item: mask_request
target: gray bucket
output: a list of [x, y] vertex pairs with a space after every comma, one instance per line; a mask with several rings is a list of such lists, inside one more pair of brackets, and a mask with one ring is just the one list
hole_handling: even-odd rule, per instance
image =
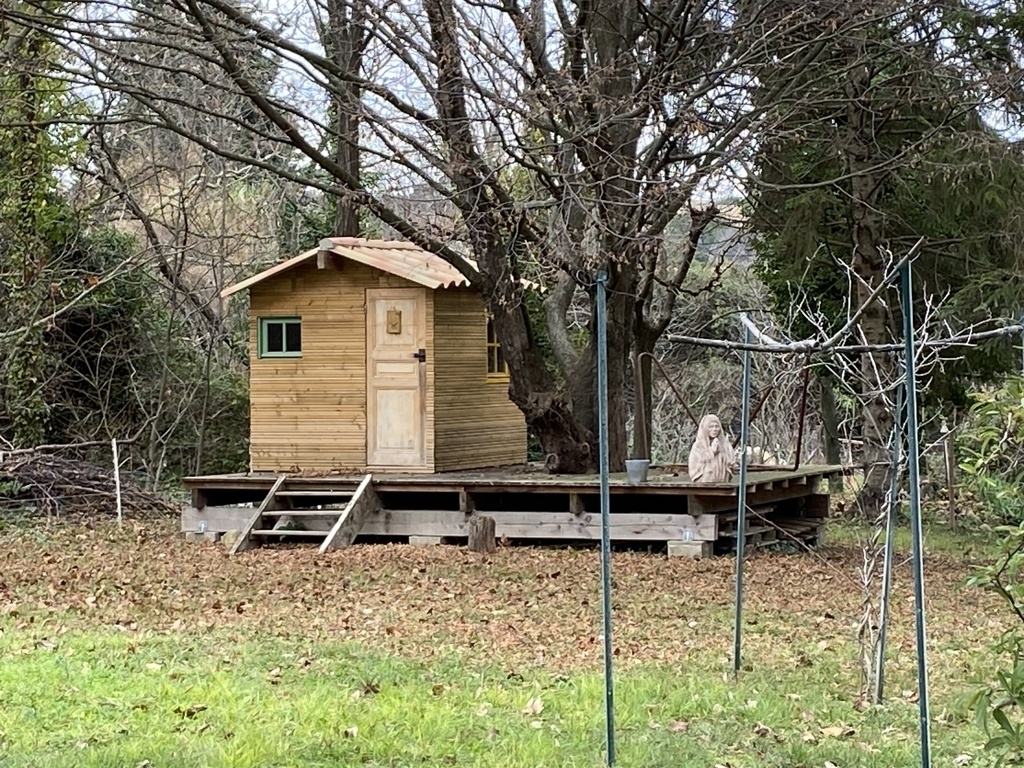
[[626, 467], [627, 479], [630, 484], [635, 485], [646, 482], [648, 474], [648, 470], [651, 463], [649, 459], [627, 459], [625, 462]]

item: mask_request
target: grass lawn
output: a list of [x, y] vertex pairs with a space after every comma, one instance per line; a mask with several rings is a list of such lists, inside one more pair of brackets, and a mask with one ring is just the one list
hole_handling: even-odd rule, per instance
[[[20, 766], [600, 766], [604, 760], [604, 703], [598, 554], [592, 550], [508, 548], [484, 558], [454, 547], [359, 546], [320, 557], [308, 549], [259, 550], [231, 559], [216, 545], [186, 544], [166, 526], [127, 524], [124, 528], [6, 530], [0, 538], [0, 767]], [[614, 555], [616, 741], [620, 766], [912, 766], [919, 763], [912, 590], [905, 553], [897, 571], [886, 703], [880, 707], [857, 706], [860, 687], [856, 630], [862, 607], [855, 528], [842, 528], [817, 555], [755, 555], [748, 563], [743, 673], [731, 677], [733, 559], [721, 558], [696, 562], [626, 551]], [[958, 586], [986, 548], [942, 532], [930, 537], [927, 574], [933, 765], [992, 765], [980, 748], [986, 737], [966, 720], [958, 702], [971, 680], [988, 673], [994, 664], [986, 645], [1010, 622], [989, 596]]]

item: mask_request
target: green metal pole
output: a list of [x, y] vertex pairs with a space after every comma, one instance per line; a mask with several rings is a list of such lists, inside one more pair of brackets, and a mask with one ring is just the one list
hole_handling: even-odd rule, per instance
[[887, 633], [889, 619], [891, 587], [892, 579], [894, 531], [899, 509], [898, 499], [903, 429], [903, 404], [905, 384], [897, 384], [892, 441], [892, 460], [886, 527], [879, 636], [876, 663], [876, 681], [875, 702], [880, 704], [883, 700]]
[[603, 616], [607, 759], [607, 766], [615, 765], [614, 723], [614, 709], [612, 661], [611, 571], [610, 526], [609, 516], [610, 510], [608, 424], [607, 338], [606, 273], [602, 271], [597, 276], [597, 353], [600, 457], [599, 461], [600, 481], [602, 590]]
[[915, 334], [914, 328], [911, 263], [907, 262], [901, 269], [901, 291], [902, 309], [904, 318], [907, 426], [908, 436], [908, 471], [913, 573], [914, 581], [916, 639], [921, 750], [921, 764], [923, 768], [930, 768], [930, 731], [927, 662], [925, 624], [923, 566], [923, 539], [921, 517], [918, 422], [917, 409]]
[[[744, 352], [743, 365], [741, 419], [741, 431], [739, 447], [740, 452], [737, 512], [735, 610], [733, 665], [734, 676], [738, 675], [741, 665], [742, 611], [746, 517], [746, 507], [747, 449], [749, 424], [752, 354], [747, 348]], [[743, 340], [745, 344], [750, 344], [750, 330], [744, 321]], [[746, 315], [741, 315], [742, 320], [746, 319]]]

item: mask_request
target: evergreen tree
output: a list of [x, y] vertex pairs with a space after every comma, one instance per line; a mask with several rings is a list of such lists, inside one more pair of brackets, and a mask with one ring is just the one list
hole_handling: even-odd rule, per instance
[[[795, 301], [816, 311], [826, 332], [840, 327], [881, 281], [886, 248], [898, 257], [923, 236], [926, 244], [915, 264], [916, 287], [922, 295], [952, 295], [942, 308], [946, 320], [961, 327], [993, 315], [1016, 312], [1020, 302], [1021, 225], [1017, 213], [1024, 202], [1024, 163], [1010, 144], [982, 121], [985, 109], [997, 100], [988, 86], [1002, 60], [975, 40], [977, 29], [998, 29], [1010, 36], [1006, 17], [985, 16], [965, 3], [906, 8], [843, 39], [813, 67], [798, 73], [781, 64], [775, 76], [801, 78], [811, 98], [759, 146], [753, 218], [757, 231], [758, 269], [784, 317]], [[893, 418], [881, 390], [894, 378], [894, 355], [875, 352], [860, 355], [861, 421], [867, 482], [862, 499], [871, 508], [880, 502], [888, 483], [887, 441]], [[966, 378], [991, 374], [1009, 362], [995, 344], [968, 353], [959, 364], [943, 368], [929, 386], [931, 396], [960, 400]], [[860, 326], [868, 344], [884, 344], [900, 337], [898, 298], [893, 290], [866, 311]], [[809, 335], [812, 323], [804, 316], [794, 318], [794, 334]]]

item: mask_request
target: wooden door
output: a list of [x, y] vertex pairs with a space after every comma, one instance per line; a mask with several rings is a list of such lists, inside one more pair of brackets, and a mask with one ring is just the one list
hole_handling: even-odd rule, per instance
[[422, 467], [426, 465], [425, 444], [426, 383], [425, 343], [426, 303], [425, 288], [404, 289], [367, 289], [367, 466], [372, 467]]

